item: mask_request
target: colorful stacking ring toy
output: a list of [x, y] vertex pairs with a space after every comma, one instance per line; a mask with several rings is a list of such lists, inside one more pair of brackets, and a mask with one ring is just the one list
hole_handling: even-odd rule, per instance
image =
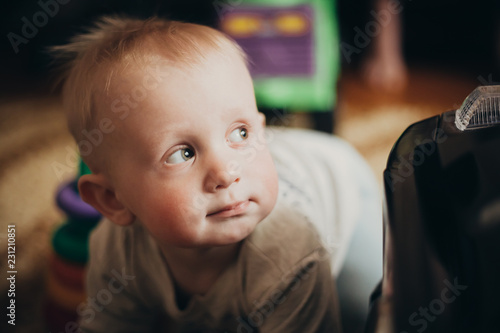
[[[57, 191], [56, 200], [58, 207], [67, 215], [67, 221], [56, 229], [52, 238], [53, 251], [49, 258], [49, 268], [46, 281], [47, 295], [45, 307], [45, 317], [48, 327], [53, 331], [61, 332], [76, 331], [77, 310], [83, 303], [86, 297], [84, 285], [85, 265], [88, 259], [88, 238], [91, 231], [102, 217], [93, 207], [82, 201], [77, 189], [77, 180], [73, 180], [62, 185]], [[90, 173], [90, 169], [80, 160], [80, 175]]]
[[67, 223], [60, 226], [55, 232], [52, 239], [53, 250], [62, 258], [73, 263], [78, 263], [84, 266], [88, 259], [88, 233], [81, 232], [81, 226], [75, 223]]
[[78, 318], [75, 308], [70, 311], [62, 308], [55, 303], [51, 299], [46, 300], [44, 306], [45, 318], [49, 327], [51, 331], [56, 332], [66, 332], [70, 331], [72, 332], [76, 332], [76, 330], [69, 330], [67, 326], [77, 322]]
[[80, 304], [84, 302], [86, 298], [86, 292], [82, 289], [75, 289], [69, 288], [60, 282], [54, 275], [49, 272], [47, 276], [46, 286], [47, 290], [47, 295], [51, 301], [58, 305], [62, 308], [67, 310], [68, 312], [75, 311]]
[[82, 200], [78, 193], [76, 180], [71, 182], [67, 183], [60, 187], [57, 194], [56, 199], [57, 204], [68, 216], [70, 220], [83, 221], [88, 222], [93, 221], [97, 222], [101, 217], [100, 213], [91, 206], [83, 201]]
[[51, 253], [49, 260], [49, 269], [50, 273], [54, 274], [55, 278], [63, 284], [70, 288], [77, 289], [84, 289], [84, 285], [85, 267], [80, 264], [74, 264], [70, 262], [65, 260], [55, 253]]

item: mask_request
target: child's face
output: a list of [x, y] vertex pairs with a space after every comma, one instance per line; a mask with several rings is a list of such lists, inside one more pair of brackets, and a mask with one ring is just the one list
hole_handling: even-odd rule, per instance
[[[190, 69], [161, 65], [162, 74], [158, 86], [147, 91], [147, 97], [130, 110], [129, 116], [123, 120], [115, 120], [120, 123], [111, 137], [111, 146], [113, 150], [109, 153], [112, 183], [117, 197], [146, 227], [158, 242], [183, 247], [198, 247], [224, 245], [238, 242], [250, 234], [258, 223], [269, 214], [275, 205], [277, 194], [277, 175], [264, 139], [263, 116], [257, 112], [251, 78], [241, 59], [222, 59], [213, 53], [201, 67]], [[110, 92], [122, 97], [144, 82], [145, 74], [136, 72], [127, 83]]]

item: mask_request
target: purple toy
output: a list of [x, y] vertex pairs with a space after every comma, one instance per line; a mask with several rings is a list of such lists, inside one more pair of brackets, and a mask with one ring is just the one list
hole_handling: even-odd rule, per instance
[[82, 201], [78, 193], [76, 181], [72, 181], [62, 185], [59, 189], [57, 193], [56, 200], [57, 204], [68, 216], [72, 221], [95, 222], [101, 218], [101, 214], [90, 205]]

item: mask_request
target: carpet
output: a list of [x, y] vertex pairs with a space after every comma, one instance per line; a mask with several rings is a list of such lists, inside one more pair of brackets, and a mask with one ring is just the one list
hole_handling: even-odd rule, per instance
[[[60, 223], [64, 221], [64, 217], [55, 206], [55, 193], [60, 183], [76, 174], [76, 166], [66, 161], [69, 150], [76, 150], [67, 129], [57, 98], [32, 95], [5, 98], [0, 103], [0, 243], [5, 245], [0, 248], [0, 267], [7, 268], [7, 225], [15, 225], [15, 268], [10, 270], [16, 270], [15, 278], [16, 332], [45, 332], [40, 305], [43, 298], [44, 281], [48, 255], [50, 251], [50, 240], [53, 229]], [[8, 304], [7, 292], [10, 288], [6, 276], [0, 280], [1, 307], [5, 310]], [[13, 327], [8, 324], [4, 314], [0, 324], [0, 332], [14, 332]], [[56, 163], [67, 166], [67, 174], [56, 174], [54, 167]], [[2, 276], [6, 275], [6, 269], [2, 269]]]

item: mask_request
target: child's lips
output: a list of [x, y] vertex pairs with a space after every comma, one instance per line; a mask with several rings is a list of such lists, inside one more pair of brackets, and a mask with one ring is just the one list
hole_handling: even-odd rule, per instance
[[247, 209], [250, 203], [250, 200], [244, 200], [246, 201], [242, 201], [227, 205], [208, 214], [207, 217], [231, 217], [240, 215], [246, 212]]

